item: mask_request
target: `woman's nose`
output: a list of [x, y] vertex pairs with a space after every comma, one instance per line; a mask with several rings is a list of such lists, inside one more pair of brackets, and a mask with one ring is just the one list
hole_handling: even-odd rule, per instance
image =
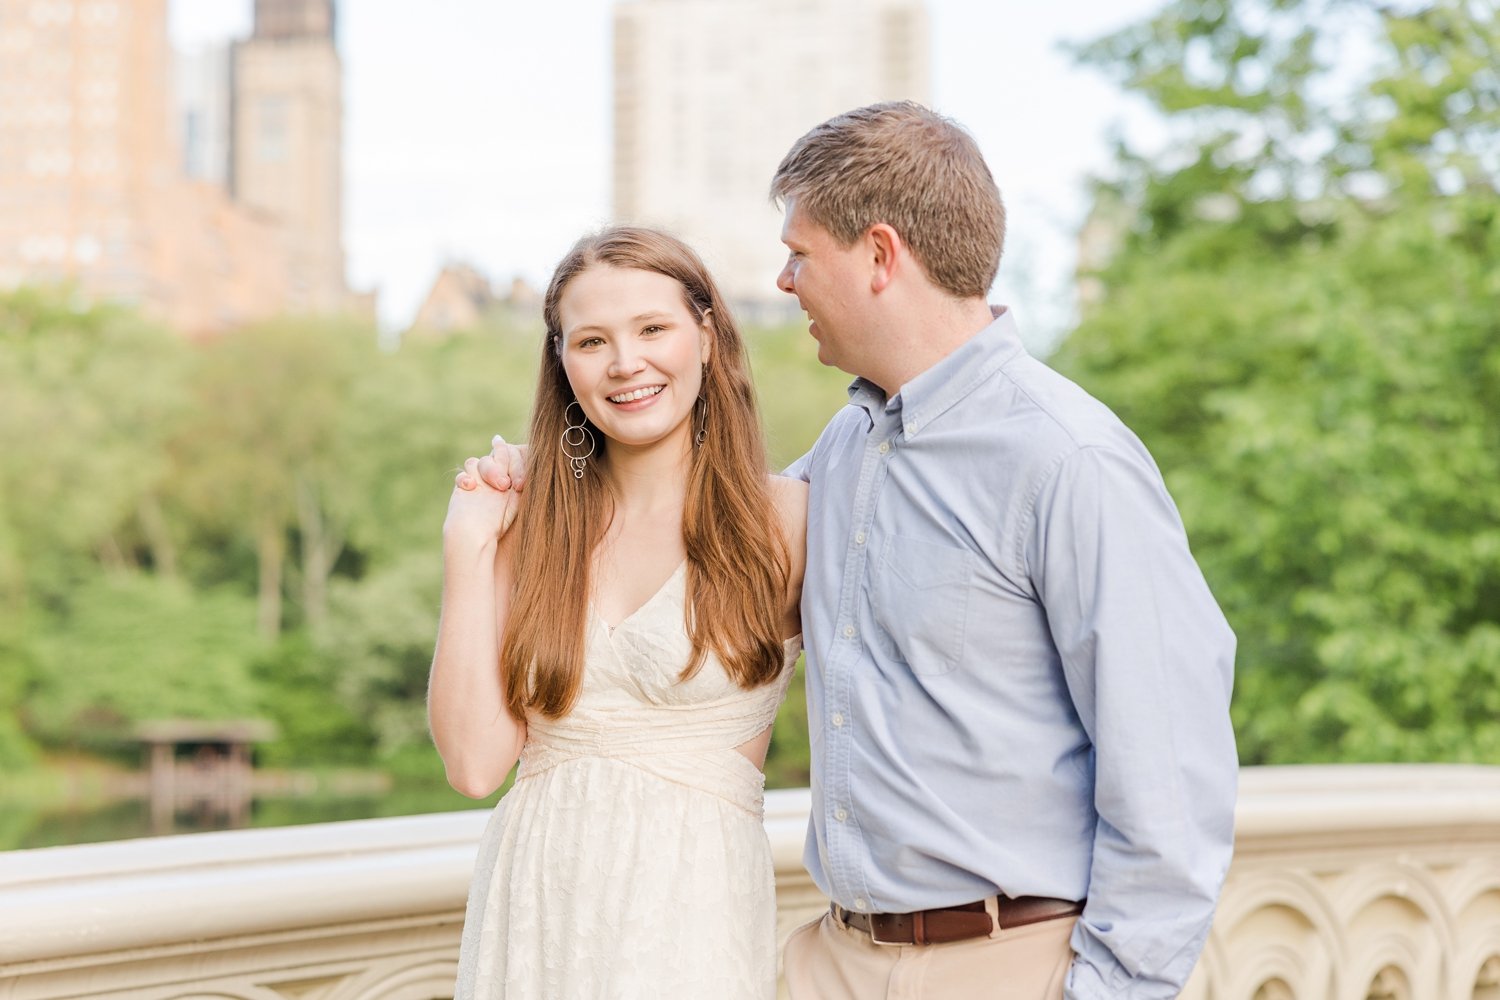
[[609, 369], [610, 376], [615, 378], [626, 377], [640, 371], [643, 366], [643, 360], [639, 351], [628, 345], [623, 345], [614, 352]]

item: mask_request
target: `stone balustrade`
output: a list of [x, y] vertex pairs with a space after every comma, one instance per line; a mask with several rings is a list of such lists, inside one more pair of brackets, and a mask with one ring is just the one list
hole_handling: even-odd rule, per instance
[[[469, 873], [485, 813], [464, 812], [0, 853], [0, 1000], [91, 997], [141, 998], [208, 997], [250, 1000], [429, 1000], [450, 995]], [[1236, 857], [1202, 961], [1183, 996], [1192, 1000], [1500, 1000], [1500, 768], [1413, 765], [1244, 769]], [[776, 862], [781, 934], [817, 914], [825, 903], [799, 863], [809, 800], [806, 790], [768, 792], [766, 824]]]
[[1346, 765], [1243, 769], [1236, 821], [1236, 853], [1209, 939], [1183, 1000], [1500, 1000], [1500, 768], [1435, 765]]

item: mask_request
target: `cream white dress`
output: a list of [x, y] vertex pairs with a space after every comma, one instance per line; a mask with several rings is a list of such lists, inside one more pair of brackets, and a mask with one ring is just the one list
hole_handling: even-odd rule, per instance
[[460, 1000], [582, 1000], [594, 998], [699, 998], [761, 1000], [775, 996], [776, 956], [774, 879], [771, 855], [763, 824], [763, 773], [734, 748], [760, 734], [774, 719], [800, 648], [800, 640], [788, 640], [784, 670], [778, 681], [747, 691], [735, 684], [712, 654], [687, 682], [677, 680], [692, 651], [683, 622], [685, 562], [647, 603], [612, 630], [590, 612], [581, 693], [572, 711], [557, 721], [531, 716], [516, 783], [497, 806], [481, 840], [463, 933], [456, 996]]

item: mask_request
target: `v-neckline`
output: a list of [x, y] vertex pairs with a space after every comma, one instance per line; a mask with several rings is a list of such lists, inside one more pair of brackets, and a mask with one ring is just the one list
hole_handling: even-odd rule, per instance
[[589, 605], [590, 611], [603, 627], [608, 638], [613, 638], [616, 632], [651, 606], [686, 567], [688, 561], [685, 557], [673, 571], [642, 604], [615, 624], [611, 625], [599, 612], [594, 602], [590, 600]]

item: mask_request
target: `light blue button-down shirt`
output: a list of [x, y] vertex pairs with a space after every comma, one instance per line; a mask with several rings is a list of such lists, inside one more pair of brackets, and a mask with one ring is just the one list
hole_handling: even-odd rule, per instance
[[810, 481], [807, 567], [802, 602], [813, 769], [813, 809], [805, 862], [821, 890], [855, 912], [903, 912], [973, 901], [998, 892], [1089, 900], [1072, 941], [1077, 956], [1066, 987], [1068, 998], [1174, 998], [1197, 961], [1231, 854], [1237, 765], [1229, 714], [1234, 638], [1190, 553], [1180, 518], [1145, 447], [1106, 407], [1026, 353], [1008, 312], [891, 398], [861, 379], [811, 451], [789, 471]]

